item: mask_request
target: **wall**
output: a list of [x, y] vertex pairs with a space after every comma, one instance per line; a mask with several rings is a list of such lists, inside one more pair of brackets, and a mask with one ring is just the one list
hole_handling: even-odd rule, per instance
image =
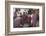
[[[5, 0], [0, 0], [0, 36], [5, 36], [5, 2], [4, 2]], [[41, 34], [27, 34], [27, 35], [16, 35], [16, 36], [46, 36], [46, 33], [41, 33]], [[45, 2], [46, 3], [46, 1], [45, 0], [16, 0], [16, 1], [24, 1], [25, 2], [26, 1], [26, 2], [40, 2], [40, 3]], [[45, 4], [45, 9], [46, 9], [46, 4]], [[45, 14], [45, 18], [46, 18], [46, 14]], [[46, 27], [46, 23], [45, 23], [45, 27]], [[45, 10], [45, 13], [46, 13], [46, 10]], [[46, 21], [46, 19], [45, 20]], [[46, 30], [46, 29], [45, 29]], [[46, 31], [45, 32], [46, 32]]]

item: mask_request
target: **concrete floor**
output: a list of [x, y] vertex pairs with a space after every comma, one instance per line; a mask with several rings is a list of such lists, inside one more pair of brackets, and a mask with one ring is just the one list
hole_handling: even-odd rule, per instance
[[[30, 25], [28, 24], [24, 24], [23, 27], [28, 27]], [[39, 25], [39, 21], [37, 21], [36, 26], [37, 28]]]

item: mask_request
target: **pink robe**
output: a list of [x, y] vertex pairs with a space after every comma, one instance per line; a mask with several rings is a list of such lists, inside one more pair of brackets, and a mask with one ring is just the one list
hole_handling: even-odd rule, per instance
[[31, 18], [32, 22], [32, 25], [35, 26], [36, 26], [37, 19], [37, 15], [33, 15]]
[[15, 22], [15, 26], [19, 27], [21, 24], [21, 19], [22, 21], [21, 17], [16, 17]]

